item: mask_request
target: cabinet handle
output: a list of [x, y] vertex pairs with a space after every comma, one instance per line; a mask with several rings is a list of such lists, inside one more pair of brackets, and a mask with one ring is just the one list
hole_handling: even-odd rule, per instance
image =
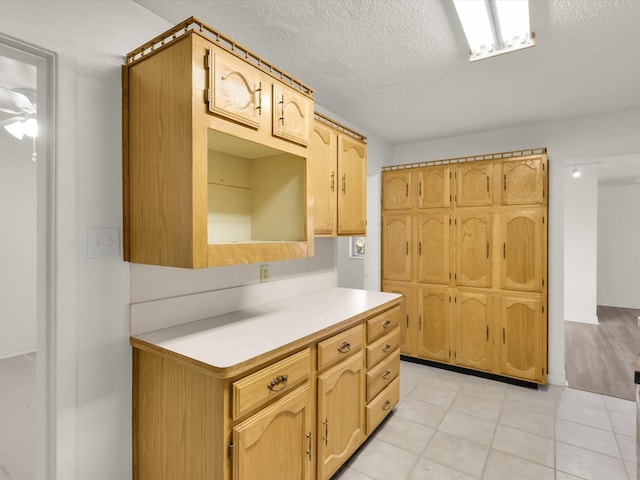
[[262, 111], [262, 104], [261, 106], [262, 100], [262, 84], [263, 83], [259, 82], [259, 86], [257, 90], [256, 89], [256, 93], [258, 93], [258, 104], [256, 108], [256, 111], [257, 109], [259, 114], [261, 117]]
[[335, 171], [332, 171], [331, 174], [331, 184], [330, 189], [331, 187], [331, 192], [334, 192], [335, 188]]
[[310, 431], [306, 436], [308, 443], [308, 448], [306, 453], [307, 453], [309, 461], [311, 460], [312, 456], [312, 434]]
[[386, 329], [390, 327], [392, 322], [391, 321], [391, 320], [387, 318], [383, 323], [382, 326]]
[[418, 253], [419, 251], [419, 256], [421, 256], [421, 240], [419, 243]]
[[408, 182], [405, 186], [406, 196], [407, 198], [409, 195], [409, 187]]
[[391, 349], [391, 344], [388, 343], [384, 345], [383, 349], [382, 349], [384, 353], [388, 353]]
[[503, 176], [503, 190], [506, 191], [507, 183], [507, 176], [505, 173]]
[[408, 240], [406, 243], [406, 255], [410, 254], [409, 253], [409, 249]]
[[280, 375], [276, 377], [266, 386], [271, 390], [271, 391], [276, 392], [280, 391], [287, 387], [288, 377], [288, 375]]
[[506, 259], [506, 243], [507, 242], [503, 243], [503, 258]]
[[382, 406], [382, 409], [386, 411], [390, 409], [391, 403], [388, 399]]
[[489, 328], [487, 324], [486, 329], [486, 339], [488, 342], [489, 338]]
[[422, 184], [423, 183], [419, 182], [419, 195], [421, 198], [422, 194]]
[[350, 351], [351, 347], [351, 346], [350, 342], [346, 341], [345, 342], [341, 344], [338, 348], [339, 352], [342, 353], [346, 353]]
[[279, 119], [281, 123], [281, 124], [284, 128], [284, 95], [282, 95], [279, 103], [281, 107], [281, 115]]
[[346, 194], [346, 173], [342, 178], [342, 193], [345, 194]]
[[503, 326], [503, 344], [506, 343], [505, 329]]
[[486, 253], [487, 259], [489, 258], [490, 248], [489, 242], [487, 242], [486, 245]]
[[388, 380], [389, 379], [391, 375], [391, 371], [390, 370], [386, 370], [383, 374], [382, 377], [384, 380]]
[[490, 180], [488, 175], [486, 178], [486, 187], [488, 193], [490, 190]]
[[323, 439], [326, 447], [328, 444], [328, 418], [325, 417], [325, 419], [323, 422], [323, 424], [325, 428]]

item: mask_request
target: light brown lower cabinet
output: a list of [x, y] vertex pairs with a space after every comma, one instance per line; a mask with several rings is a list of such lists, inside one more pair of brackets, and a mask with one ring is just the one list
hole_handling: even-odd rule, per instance
[[384, 306], [367, 312], [291, 347], [228, 369], [215, 368], [133, 338], [133, 480], [328, 480], [348, 459], [384, 419], [399, 401], [399, 346], [402, 297]]

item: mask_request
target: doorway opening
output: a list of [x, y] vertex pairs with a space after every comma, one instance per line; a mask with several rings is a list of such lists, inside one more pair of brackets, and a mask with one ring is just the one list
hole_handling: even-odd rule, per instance
[[54, 82], [55, 54], [0, 34], [0, 161], [0, 214], [4, 235], [0, 236], [0, 317], [3, 321], [0, 330], [0, 476], [45, 480], [53, 477], [54, 467], [54, 329], [54, 165]]
[[565, 165], [565, 359], [567, 380], [570, 387], [635, 401], [635, 386], [633, 378], [638, 352], [638, 318], [640, 314], [640, 256], [637, 247], [640, 241], [640, 222], [635, 210], [640, 202], [640, 154], [576, 160]]

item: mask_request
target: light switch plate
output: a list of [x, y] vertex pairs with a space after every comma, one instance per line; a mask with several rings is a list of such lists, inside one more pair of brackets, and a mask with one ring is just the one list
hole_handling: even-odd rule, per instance
[[120, 256], [120, 233], [118, 228], [88, 228], [87, 235], [87, 258], [112, 258]]

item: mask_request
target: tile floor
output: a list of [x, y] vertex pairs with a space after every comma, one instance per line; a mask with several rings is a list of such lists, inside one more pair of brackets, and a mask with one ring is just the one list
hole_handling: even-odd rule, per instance
[[636, 480], [635, 421], [635, 404], [630, 401], [563, 387], [548, 386], [533, 390], [403, 361], [401, 365], [401, 399], [394, 413], [335, 480], [475, 480], [575, 480], [582, 479], [605, 480]]
[[34, 353], [0, 360], [0, 480], [36, 480], [36, 418], [35, 414], [36, 406], [36, 355]]

